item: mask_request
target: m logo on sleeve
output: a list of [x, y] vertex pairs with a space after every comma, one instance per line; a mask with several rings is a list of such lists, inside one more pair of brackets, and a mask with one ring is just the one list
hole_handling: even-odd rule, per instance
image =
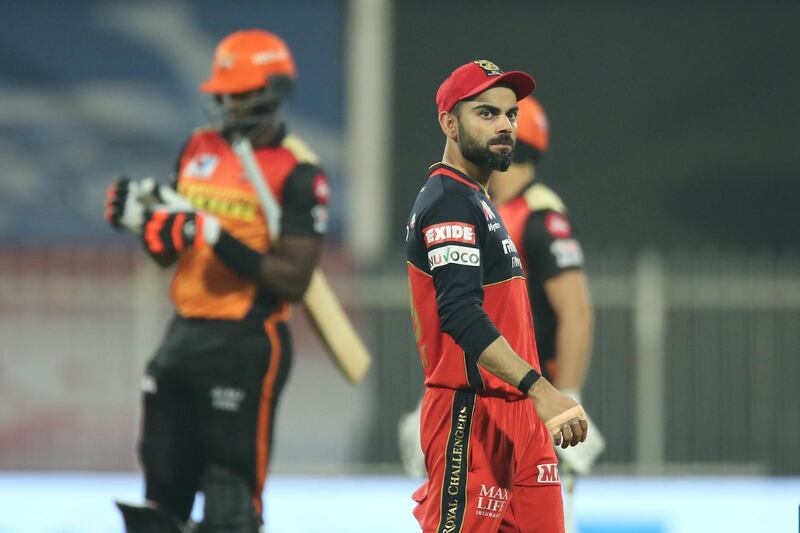
[[538, 475], [537, 482], [542, 483], [556, 484], [560, 483], [560, 478], [557, 466], [557, 462], [553, 464], [543, 464], [537, 465], [538, 469]]
[[469, 244], [475, 244], [476, 240], [475, 235], [475, 225], [458, 222], [445, 222], [429, 226], [423, 230], [425, 245], [429, 248], [433, 245], [445, 242], [457, 242]]
[[487, 221], [493, 220], [496, 218], [494, 213], [493, 211], [485, 201], [481, 200], [480, 202], [485, 217]]
[[428, 253], [429, 266], [431, 270], [450, 264], [455, 264], [465, 266], [477, 267], [480, 266], [480, 253], [479, 249], [455, 245], [450, 245], [430, 250]]

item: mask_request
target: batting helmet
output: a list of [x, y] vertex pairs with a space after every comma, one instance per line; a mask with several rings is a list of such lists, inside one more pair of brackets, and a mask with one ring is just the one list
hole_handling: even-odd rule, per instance
[[216, 48], [212, 65], [211, 77], [200, 85], [201, 91], [214, 94], [231, 94], [247, 92], [266, 87], [270, 82], [271, 77], [288, 78], [292, 80], [296, 77], [296, 70], [290, 50], [284, 41], [275, 34], [262, 30], [254, 29], [234, 32], [223, 39]]
[[549, 126], [547, 117], [542, 107], [534, 97], [528, 96], [518, 102], [519, 108], [517, 134], [517, 144], [514, 158], [515, 162], [531, 161], [538, 162], [541, 155], [549, 149]]

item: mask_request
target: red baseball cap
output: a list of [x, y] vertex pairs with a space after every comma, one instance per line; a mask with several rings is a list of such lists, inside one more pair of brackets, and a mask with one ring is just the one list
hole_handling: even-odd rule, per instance
[[459, 67], [441, 84], [437, 92], [436, 101], [439, 112], [450, 112], [458, 101], [472, 97], [500, 83], [512, 89], [515, 93], [518, 101], [531, 94], [535, 88], [535, 80], [529, 75], [520, 71], [503, 72], [497, 65], [487, 60], [475, 60]]

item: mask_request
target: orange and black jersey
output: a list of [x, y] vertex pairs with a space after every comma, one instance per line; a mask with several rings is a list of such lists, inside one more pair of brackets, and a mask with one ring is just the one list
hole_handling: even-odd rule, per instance
[[[258, 253], [266, 253], [270, 246], [268, 224], [262, 213], [257, 195], [229, 144], [215, 129], [205, 128], [194, 132], [181, 152], [177, 166], [176, 189], [196, 207], [216, 216], [227, 233]], [[329, 189], [326, 176], [319, 166], [317, 158], [297, 136], [289, 135], [282, 129], [270, 145], [258, 147], [254, 150], [256, 159], [271, 191], [282, 208], [281, 234], [323, 238], [326, 229]], [[254, 281], [243, 278], [225, 265], [209, 247], [184, 251], [180, 256], [172, 287], [172, 298], [179, 315], [189, 318], [226, 319], [238, 320], [250, 314], [267, 316], [285, 303], [265, 289], [259, 289]]]
[[474, 390], [480, 393], [515, 398], [524, 396], [515, 388], [478, 366], [477, 358], [499, 335], [503, 335], [515, 351], [538, 371], [539, 367], [527, 290], [519, 255], [496, 209], [478, 183], [458, 170], [443, 164], [437, 164], [430, 168], [428, 181], [418, 194], [407, 225], [407, 263], [411, 294], [412, 320], [427, 386]]
[[537, 345], [542, 362], [547, 366], [547, 361], [555, 358], [555, 348], [557, 319], [543, 287], [546, 281], [565, 271], [583, 268], [583, 253], [566, 213], [566, 209], [562, 201], [551, 189], [540, 183], [532, 183], [513, 199], [498, 208], [500, 214], [521, 256], [528, 282]]

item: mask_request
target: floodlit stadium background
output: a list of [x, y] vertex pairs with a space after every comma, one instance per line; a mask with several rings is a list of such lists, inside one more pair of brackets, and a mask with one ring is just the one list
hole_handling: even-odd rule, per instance
[[800, 94], [798, 6], [791, 3], [547, 3], [486, 3], [371, 0], [280, 2], [18, 2], [1, 0], [0, 106], [0, 532], [110, 532], [122, 529], [110, 503], [114, 496], [137, 500], [141, 492], [134, 451], [138, 421], [138, 379], [169, 317], [168, 276], [144, 260], [134, 239], [112, 232], [101, 219], [104, 188], [116, 173], [167, 178], [178, 150], [192, 128], [204, 122], [197, 85], [207, 75], [213, 46], [235, 28], [260, 27], [282, 34], [292, 49], [301, 75], [286, 120], [319, 152], [334, 188], [333, 228], [324, 267], [377, 359], [365, 384], [350, 388], [329, 364], [299, 312], [295, 315], [296, 361], [279, 413], [273, 475], [265, 498], [271, 531], [414, 531], [409, 494], [420, 481], [401, 476], [395, 428], [398, 416], [414, 406], [420, 390], [420, 370], [409, 323], [403, 245], [405, 218], [427, 167], [442, 155], [433, 97], [440, 81], [455, 67], [477, 57], [534, 73], [553, 136], [539, 175], [564, 196], [583, 241], [597, 317], [594, 355], [584, 403], [609, 442], [595, 475], [579, 484], [574, 505], [579, 532], [794, 531], [800, 502], [800, 237], [796, 94]]

